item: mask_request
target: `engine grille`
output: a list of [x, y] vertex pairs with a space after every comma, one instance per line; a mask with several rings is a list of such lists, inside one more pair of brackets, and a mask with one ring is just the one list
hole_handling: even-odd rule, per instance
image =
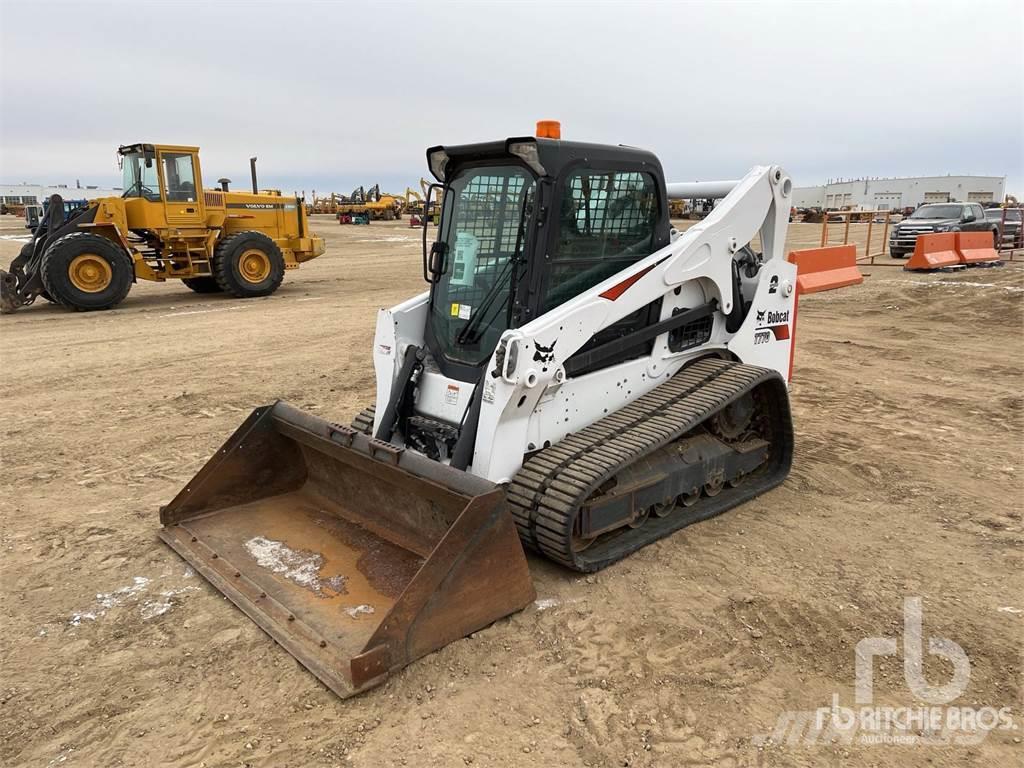
[[686, 324], [670, 332], [669, 337], [669, 348], [671, 352], [678, 352], [701, 346], [710, 340], [713, 327], [713, 315], [709, 315]]
[[921, 234], [928, 234], [933, 233], [935, 229], [933, 225], [913, 225], [901, 224], [890, 233], [889, 245], [891, 250], [894, 248], [907, 251], [914, 249], [917, 237]]

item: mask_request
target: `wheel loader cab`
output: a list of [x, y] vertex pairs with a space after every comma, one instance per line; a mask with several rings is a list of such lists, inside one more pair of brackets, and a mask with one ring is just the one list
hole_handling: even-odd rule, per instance
[[[643, 150], [529, 137], [490, 143], [430, 148], [427, 153], [429, 167], [443, 190], [443, 204], [437, 239], [428, 253], [424, 246], [425, 272], [432, 285], [425, 342], [443, 374], [468, 382], [478, 381], [482, 365], [490, 358], [503, 331], [519, 326], [561, 304], [670, 243], [670, 227], [664, 179], [660, 163], [654, 155]], [[660, 300], [600, 333], [590, 343], [597, 344], [650, 322], [660, 309]]]
[[188, 226], [202, 226], [205, 222], [205, 216], [198, 148], [194, 147], [142, 144], [121, 146], [118, 151], [122, 167], [123, 185], [129, 224], [132, 229], [150, 229], [169, 225]]

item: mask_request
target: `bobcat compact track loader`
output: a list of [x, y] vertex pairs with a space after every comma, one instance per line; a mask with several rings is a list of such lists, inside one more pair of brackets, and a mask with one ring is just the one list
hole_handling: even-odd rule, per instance
[[[377, 405], [361, 413], [351, 427], [325, 421], [281, 403], [258, 409], [161, 514], [162, 538], [332, 689], [344, 697], [380, 683], [389, 672], [530, 603], [535, 597], [522, 545], [579, 572], [597, 570], [689, 524], [724, 511], [775, 487], [789, 472], [793, 442], [787, 391], [796, 314], [795, 267], [782, 257], [793, 183], [779, 167], [755, 167], [741, 181], [667, 186], [657, 157], [639, 149], [562, 141], [545, 136], [428, 149], [428, 164], [444, 199], [437, 239], [428, 250], [424, 227], [424, 275], [430, 290], [379, 313], [374, 348]], [[705, 219], [683, 233], [671, 228], [668, 197], [725, 197]], [[761, 254], [748, 245], [760, 233]]]
[[60, 195], [50, 197], [47, 214], [7, 271], [0, 270], [0, 313], [11, 313], [39, 298], [79, 311], [104, 310], [121, 303], [137, 279], [160, 282], [177, 278], [196, 293], [225, 292], [239, 298], [266, 296], [278, 290], [286, 271], [325, 252], [324, 240], [310, 232], [306, 209], [300, 198], [283, 198], [278, 191], [257, 191], [255, 159], [251, 157], [252, 193], [229, 191], [227, 179], [220, 179], [221, 189], [203, 190], [198, 147], [136, 144], [119, 147], [118, 160], [123, 172], [124, 191], [121, 197], [95, 199], [66, 217]]

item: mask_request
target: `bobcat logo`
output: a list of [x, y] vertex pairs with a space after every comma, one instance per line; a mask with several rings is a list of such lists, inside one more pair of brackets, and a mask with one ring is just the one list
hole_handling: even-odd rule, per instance
[[546, 347], [535, 341], [535, 350], [533, 360], [544, 364], [554, 361], [554, 355], [553, 351], [558, 339], [556, 339], [550, 346]]
[[765, 319], [766, 310], [758, 310], [756, 313], [756, 323], [763, 323]]

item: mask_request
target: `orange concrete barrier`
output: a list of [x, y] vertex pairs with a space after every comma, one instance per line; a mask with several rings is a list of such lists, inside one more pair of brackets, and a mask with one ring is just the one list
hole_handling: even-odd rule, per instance
[[957, 232], [956, 237], [956, 249], [961, 264], [974, 264], [999, 261], [1000, 257], [995, 249], [992, 234], [988, 232]]
[[843, 245], [793, 251], [789, 253], [788, 261], [797, 266], [797, 286], [800, 293], [811, 293], [860, 284], [864, 279], [857, 266], [856, 259], [856, 246], [853, 244]]
[[961, 261], [956, 248], [956, 241], [958, 233], [950, 232], [921, 235], [917, 237], [913, 253], [903, 268], [910, 271], [933, 270], [960, 265]]

